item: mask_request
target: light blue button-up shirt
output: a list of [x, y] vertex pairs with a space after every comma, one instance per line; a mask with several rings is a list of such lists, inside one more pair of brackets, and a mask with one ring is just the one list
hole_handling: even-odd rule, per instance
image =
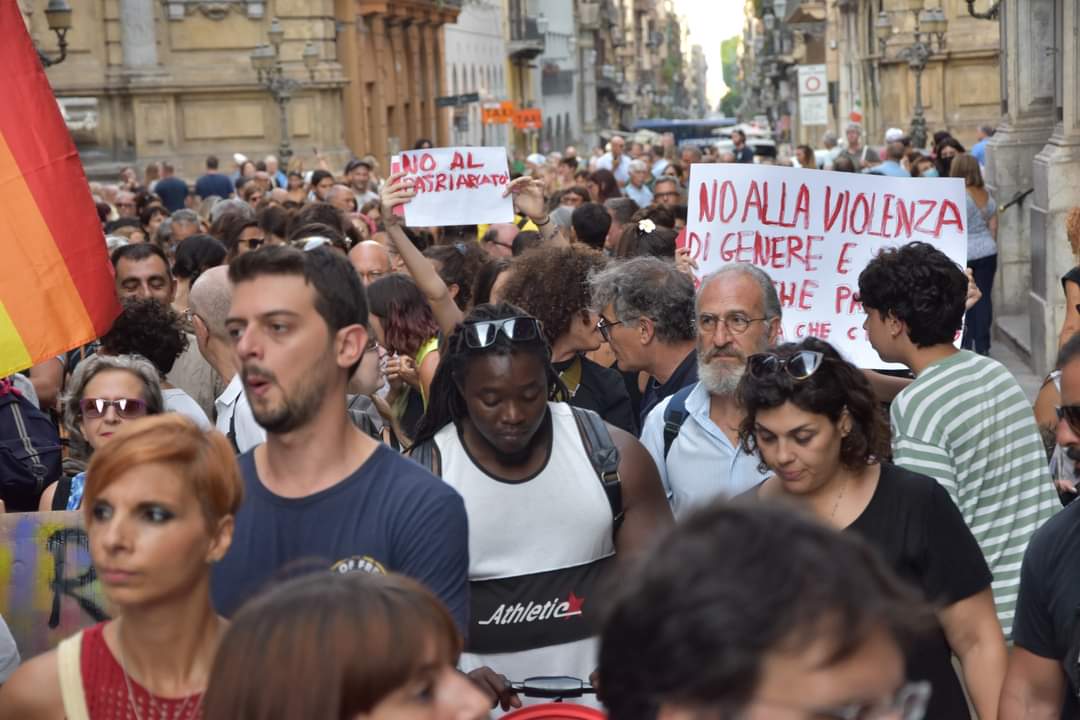
[[629, 183], [623, 189], [625, 196], [633, 200], [638, 204], [639, 208], [647, 207], [652, 204], [653, 194], [651, 190], [644, 185], [638, 188]]
[[682, 518], [693, 508], [721, 497], [733, 497], [755, 486], [772, 474], [758, 471], [758, 458], [742, 451], [709, 417], [710, 397], [704, 386], [699, 382], [690, 393], [685, 404], [687, 415], [665, 461], [664, 454], [664, 414], [672, 398], [666, 398], [651, 411], [646, 419], [640, 440], [654, 459], [676, 518]]

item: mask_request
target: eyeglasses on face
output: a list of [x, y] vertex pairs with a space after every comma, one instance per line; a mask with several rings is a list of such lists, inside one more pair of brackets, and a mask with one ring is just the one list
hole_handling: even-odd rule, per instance
[[99, 419], [107, 413], [109, 407], [113, 407], [119, 417], [126, 419], [133, 419], [144, 416], [147, 410], [146, 404], [142, 399], [124, 398], [113, 400], [101, 398], [83, 398], [79, 404], [80, 410], [84, 419]]
[[1080, 435], [1080, 405], [1065, 405], [1056, 407], [1055, 410], [1058, 421], [1063, 421], [1067, 423], [1071, 431], [1075, 434]]
[[730, 334], [740, 335], [746, 332], [752, 323], [768, 320], [766, 317], [752, 318], [742, 313], [734, 312], [723, 316], [707, 313], [700, 313], [697, 318], [697, 327], [700, 333], [714, 334], [718, 326], [721, 322]]
[[624, 323], [621, 319], [613, 322], [609, 321], [601, 315], [600, 318], [596, 325], [597, 329], [601, 334], [605, 342], [610, 342], [611, 338], [611, 328]]
[[831, 708], [804, 708], [790, 704], [765, 700], [752, 701], [751, 704], [762, 705], [802, 711], [809, 717], [831, 720], [923, 720], [931, 692], [931, 684], [927, 681], [909, 683], [900, 688], [894, 695], [877, 701], [865, 702], [858, 702]]
[[517, 316], [500, 320], [466, 322], [463, 326], [463, 335], [466, 345], [471, 348], [478, 349], [486, 348], [494, 344], [499, 333], [512, 342], [519, 342], [533, 340], [541, 335], [541, 325], [537, 319], [526, 316]]
[[825, 358], [823, 352], [805, 350], [797, 352], [786, 359], [770, 353], [761, 353], [752, 355], [748, 358], [747, 367], [752, 377], [762, 378], [772, 374], [786, 372], [788, 376], [797, 381], [805, 380], [812, 376], [824, 362]]

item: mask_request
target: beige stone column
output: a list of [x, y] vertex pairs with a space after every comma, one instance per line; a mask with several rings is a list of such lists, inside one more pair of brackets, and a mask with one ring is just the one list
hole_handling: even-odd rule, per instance
[[[1054, 127], [1054, 77], [1052, 67], [1054, 0], [1031, 0], [1022, 10], [1017, 3], [1003, 3], [1000, 11], [1002, 118], [994, 137], [988, 142], [985, 179], [1000, 208], [1033, 187], [1033, 158], [1046, 143]], [[1024, 347], [1030, 348], [1030, 333], [1028, 327], [1028, 295], [1031, 289], [1031, 242], [1029, 233], [1031, 200], [1029, 195], [1025, 201], [1015, 203], [998, 216], [998, 269], [993, 300], [997, 327]]]
[[[435, 87], [435, 96], [445, 95], [445, 75], [443, 67], [445, 57], [444, 44], [444, 32], [434, 32], [435, 42], [434, 46], [437, 65], [435, 76], [436, 80]], [[441, 111], [435, 113], [436, 129], [436, 144], [440, 146], [446, 146], [450, 144], [449, 126], [447, 121], [448, 113]]]
[[1031, 278], [1029, 305], [1033, 365], [1037, 374], [1045, 374], [1052, 366], [1057, 346], [1057, 339], [1065, 315], [1064, 300], [1060, 278], [1075, 262], [1064, 230], [1064, 217], [1070, 208], [1080, 204], [1080, 90], [1075, 81], [1080, 73], [1080, 49], [1074, 29], [1080, 21], [1080, 0], [1054, 0], [1054, 41], [1056, 52], [1034, 72], [1047, 73], [1053, 65], [1055, 72], [1055, 111], [1057, 122], [1047, 144], [1035, 157], [1033, 169], [1034, 189], [1030, 214]]
[[411, 21], [405, 29], [405, 36], [407, 51], [406, 81], [408, 105], [408, 111], [405, 118], [408, 136], [407, 141], [411, 147], [425, 132], [422, 115], [422, 108], [424, 96], [424, 88], [421, 82], [421, 64], [420, 29], [416, 21]]
[[345, 141], [354, 155], [360, 156], [367, 151], [363, 130], [363, 99], [364, 87], [360, 71], [359, 29], [363, 19], [357, 17], [351, 0], [337, 0], [335, 4], [335, 21], [345, 28], [340, 34], [337, 43], [338, 60], [349, 82], [344, 86], [342, 100]]
[[[369, 141], [371, 150], [382, 163], [388, 163], [389, 153], [388, 138], [392, 130], [388, 127], [387, 116], [387, 95], [385, 86], [387, 74], [382, 63], [394, 63], [390, 40], [387, 35], [387, 24], [385, 16], [379, 12], [371, 16], [369, 27], [372, 51], [368, 61], [380, 64], [374, 78], [374, 91], [370, 99], [371, 105], [369, 129], [370, 136]], [[385, 172], [389, 172], [388, 164]]]
[[437, 134], [437, 121], [438, 113], [434, 104], [434, 98], [440, 94], [437, 79], [439, 75], [435, 46], [435, 34], [441, 34], [441, 29], [429, 22], [424, 24], [422, 29], [423, 101], [423, 126], [425, 135], [434, 138]]

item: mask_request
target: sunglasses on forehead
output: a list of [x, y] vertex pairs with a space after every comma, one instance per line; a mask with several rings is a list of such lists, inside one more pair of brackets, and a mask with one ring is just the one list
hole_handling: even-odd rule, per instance
[[796, 353], [785, 359], [770, 353], [763, 353], [751, 355], [748, 359], [747, 364], [748, 370], [753, 377], [760, 378], [785, 371], [788, 376], [797, 381], [805, 380], [812, 376], [824, 362], [825, 358], [823, 352], [804, 350]]
[[541, 328], [540, 323], [537, 319], [526, 316], [519, 316], [500, 320], [482, 321], [471, 321], [463, 324], [463, 337], [467, 346], [474, 349], [481, 349], [486, 348], [494, 344], [499, 333], [512, 342], [520, 342], [533, 340], [541, 335]]

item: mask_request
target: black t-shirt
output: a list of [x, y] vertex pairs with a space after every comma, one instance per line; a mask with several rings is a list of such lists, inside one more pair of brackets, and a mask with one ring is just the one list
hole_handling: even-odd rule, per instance
[[737, 163], [754, 163], [754, 150], [748, 146], [744, 145], [741, 149], [732, 149]]
[[684, 387], [698, 382], [697, 349], [691, 351], [665, 383], [658, 383], [653, 377], [649, 380], [642, 399], [639, 416], [639, 427], [644, 427], [644, 423], [649, 411], [664, 399], [677, 392]]
[[422, 582], [447, 606], [463, 633], [468, 625], [468, 529], [464, 502], [457, 492], [412, 461], [380, 444], [371, 457], [344, 481], [307, 497], [287, 498], [273, 494], [258, 479], [253, 450], [237, 458], [244, 480], [245, 499], [238, 513], [232, 543], [226, 557], [214, 566], [211, 587], [214, 606], [222, 615], [231, 616], [243, 603], [271, 584], [286, 567], [302, 561], [314, 561], [334, 572], [397, 572]]
[[[927, 601], [944, 608], [990, 587], [992, 576], [979, 546], [947, 492], [936, 480], [890, 464], [883, 464], [878, 485], [865, 511], [846, 529], [857, 533], [878, 548], [887, 562], [902, 578], [921, 590]], [[925, 717], [930, 720], [968, 717], [968, 706], [951, 660], [952, 654], [942, 627], [938, 626], [911, 649], [907, 661], [908, 677], [913, 680], [930, 680], [933, 691]]]
[[[940, 607], [945, 607], [990, 588], [992, 577], [981, 550], [948, 493], [933, 479], [890, 464], [882, 464], [878, 485], [868, 505], [846, 531], [857, 533], [878, 549], [889, 566], [903, 579], [921, 591], [926, 600]], [[910, 648], [906, 661], [908, 678], [913, 681], [927, 680], [931, 683], [932, 693], [925, 717], [929, 720], [949, 720], [969, 717], [968, 705], [952, 663], [952, 653], [942, 627], [938, 625]], [[746, 493], [758, 496], [760, 485]]]
[[186, 182], [175, 176], [170, 176], [157, 181], [154, 186], [154, 193], [158, 195], [162, 200], [163, 205], [171, 212], [184, 208], [186, 199], [188, 194], [188, 188]]
[[1061, 662], [1065, 676], [1069, 679], [1062, 719], [1080, 717], [1080, 703], [1076, 700], [1080, 689], [1078, 660], [1080, 649], [1080, 576], [1077, 572], [1077, 563], [1080, 558], [1080, 503], [1072, 503], [1052, 518], [1032, 536], [1024, 556], [1012, 635], [1014, 644], [1036, 655]]
[[[574, 406], [594, 411], [607, 422], [632, 434], [637, 435], [637, 421], [622, 376], [618, 371], [606, 368], [580, 355], [581, 365], [580, 383], [575, 394], [569, 399], [569, 403]], [[574, 363], [574, 359], [552, 364], [556, 371], [562, 374]]]
[[1080, 265], [1069, 270], [1061, 279], [1063, 290], [1067, 292], [1066, 286], [1069, 281], [1079, 286], [1080, 286]]

